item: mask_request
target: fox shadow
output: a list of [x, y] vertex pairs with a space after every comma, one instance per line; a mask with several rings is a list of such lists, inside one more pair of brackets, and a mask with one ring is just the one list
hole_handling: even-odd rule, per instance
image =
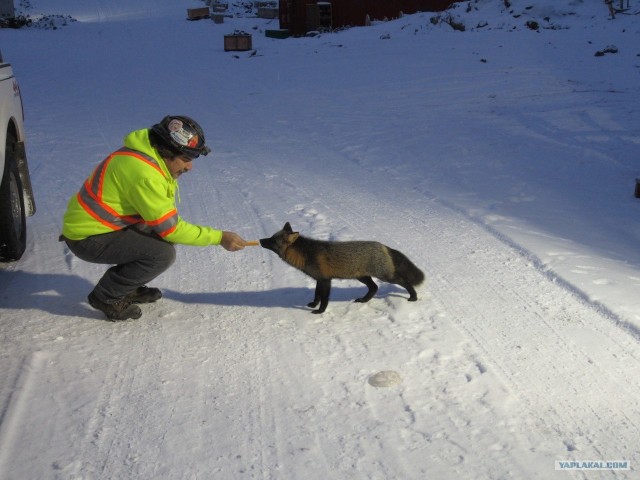
[[[185, 304], [205, 304], [225, 306], [240, 306], [270, 308], [296, 308], [304, 310], [308, 310], [307, 304], [313, 300], [314, 294], [314, 288], [294, 287], [290, 288], [280, 288], [261, 291], [199, 292], [186, 293], [168, 289], [164, 289], [164, 297]], [[337, 287], [333, 286], [331, 292], [330, 302], [351, 302], [363, 296], [367, 291], [366, 287]], [[390, 285], [381, 286], [374, 298], [384, 298], [390, 296], [399, 296], [404, 289]]]

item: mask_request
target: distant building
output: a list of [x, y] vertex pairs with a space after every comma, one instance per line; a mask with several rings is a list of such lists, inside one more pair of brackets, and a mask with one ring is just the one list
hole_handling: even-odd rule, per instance
[[0, 0], [0, 17], [5, 18], [15, 18], [15, 13], [14, 0]]
[[279, 11], [280, 29], [288, 30], [291, 35], [296, 36], [304, 35], [308, 32], [320, 29], [332, 29], [351, 26], [364, 26], [370, 21], [399, 18], [402, 13], [410, 14], [422, 11], [443, 11], [450, 7], [457, 0], [333, 0], [329, 1], [307, 0], [279, 0]]

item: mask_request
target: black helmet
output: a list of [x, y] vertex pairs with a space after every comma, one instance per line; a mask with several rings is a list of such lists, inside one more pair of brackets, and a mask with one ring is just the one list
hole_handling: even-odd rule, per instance
[[156, 139], [164, 146], [180, 155], [185, 155], [193, 159], [201, 155], [206, 155], [212, 150], [205, 143], [204, 132], [197, 122], [190, 118], [185, 116], [176, 116], [170, 115], [163, 118], [160, 123], [156, 124], [151, 127], [151, 131], [155, 134]]

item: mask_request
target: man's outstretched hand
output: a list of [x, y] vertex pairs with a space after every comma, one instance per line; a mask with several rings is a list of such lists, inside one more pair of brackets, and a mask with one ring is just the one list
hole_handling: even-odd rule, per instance
[[236, 233], [227, 231], [223, 231], [222, 239], [220, 245], [228, 251], [232, 251], [230, 252], [241, 250], [246, 246], [246, 241]]

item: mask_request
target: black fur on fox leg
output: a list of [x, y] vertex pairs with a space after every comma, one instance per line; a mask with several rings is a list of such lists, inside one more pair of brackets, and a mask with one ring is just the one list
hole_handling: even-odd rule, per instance
[[375, 295], [378, 290], [378, 286], [377, 285], [370, 276], [365, 277], [361, 277], [357, 279], [368, 287], [368, 291], [363, 297], [354, 299], [356, 303], [366, 303]]
[[321, 294], [320, 283], [321, 282], [317, 281], [313, 301], [312, 301], [306, 305], [311, 308], [315, 308], [320, 302], [321, 298]]
[[415, 290], [412, 285], [402, 285], [406, 288], [410, 295], [408, 301], [416, 301], [418, 300], [416, 291]]
[[311, 313], [318, 314], [323, 313], [326, 309], [329, 301], [329, 297], [331, 288], [331, 279], [324, 279], [322, 280], [317, 280], [315, 292], [314, 301], [308, 304], [309, 307], [314, 308], [320, 303], [320, 305], [318, 309], [312, 311]]

